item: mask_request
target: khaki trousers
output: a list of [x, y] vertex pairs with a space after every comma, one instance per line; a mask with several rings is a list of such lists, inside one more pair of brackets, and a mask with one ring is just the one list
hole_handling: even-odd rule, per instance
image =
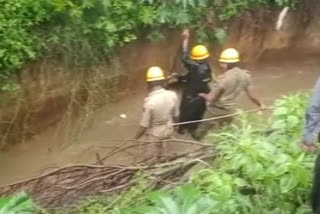
[[[223, 118], [215, 120], [208, 121], [200, 123], [193, 137], [196, 139], [200, 139], [206, 136], [209, 130], [212, 129], [217, 129], [226, 124], [230, 124], [231, 123], [233, 119], [232, 117], [227, 117], [229, 118]], [[204, 119], [206, 119], [218, 117], [228, 115], [234, 113], [234, 110], [232, 109], [225, 109], [212, 106], [213, 107], [208, 107], [206, 113], [205, 111]]]

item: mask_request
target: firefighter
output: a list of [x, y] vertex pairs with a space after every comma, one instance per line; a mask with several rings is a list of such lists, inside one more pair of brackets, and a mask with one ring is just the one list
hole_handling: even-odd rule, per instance
[[145, 135], [146, 140], [157, 146], [156, 147], [157, 156], [161, 155], [165, 146], [164, 145], [163, 140], [169, 139], [172, 135], [174, 133], [174, 129], [172, 125], [177, 119], [179, 115], [179, 105], [178, 98], [175, 92], [164, 89], [163, 86], [166, 78], [163, 70], [159, 67], [150, 67], [147, 72], [146, 75], [147, 88], [149, 93], [144, 102], [142, 118], [140, 124], [140, 128], [136, 135], [135, 139], [138, 139]]
[[[227, 48], [229, 49], [224, 50], [220, 56], [219, 62], [225, 73], [219, 77], [216, 84], [211, 87], [211, 93], [200, 93], [199, 96], [207, 100], [208, 108], [205, 114], [205, 118], [210, 118], [228, 115], [234, 113], [236, 102], [241, 93], [245, 92], [249, 99], [263, 110], [265, 109], [265, 106], [261, 100], [255, 95], [253, 90], [251, 77], [248, 71], [238, 68], [240, 60], [239, 54], [237, 50], [232, 48]], [[214, 127], [220, 127], [224, 123], [229, 123], [233, 120], [231, 117], [222, 119], [206, 122], [201, 123], [198, 128], [194, 137], [197, 139], [201, 139], [206, 134], [208, 130]]]
[[[182, 61], [187, 71], [185, 75], [179, 77], [180, 81], [184, 83], [184, 86], [180, 108], [180, 115], [179, 122], [185, 122], [197, 120], [203, 119], [202, 118], [206, 109], [206, 100], [202, 97], [198, 96], [199, 93], [209, 93], [210, 89], [208, 83], [212, 81], [211, 70], [210, 66], [207, 60], [210, 55], [206, 47], [202, 45], [197, 45], [193, 47], [189, 57], [188, 50], [189, 37], [190, 35], [189, 30], [185, 30], [182, 35], [183, 39], [182, 46]], [[179, 134], [184, 134], [184, 131], [187, 130], [193, 135], [197, 127], [198, 123], [191, 123], [193, 124], [181, 125], [178, 130]]]

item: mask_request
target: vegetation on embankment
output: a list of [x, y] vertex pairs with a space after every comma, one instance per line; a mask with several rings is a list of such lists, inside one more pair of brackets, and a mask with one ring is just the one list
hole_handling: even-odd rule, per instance
[[79, 66], [96, 65], [105, 60], [115, 49], [140, 37], [145, 37], [154, 39], [162, 36], [159, 31], [161, 26], [178, 27], [188, 26], [195, 29], [199, 39], [208, 39], [217, 32], [214, 28], [217, 20], [226, 21], [246, 10], [258, 7], [282, 7], [286, 6], [295, 7], [298, 2], [297, 0], [279, 0], [275, 1], [261, 0], [235, 0], [226, 2], [218, 0], [213, 1], [205, 0], [176, 0], [172, 1], [146, 0], [83, 0], [79, 1], [59, 0], [41, 0], [37, 1], [27, 0], [2, 0], [0, 28], [0, 48], [0, 77], [2, 84], [2, 90], [9, 89], [4, 87], [3, 82], [23, 66], [28, 61], [40, 58], [48, 58], [52, 57], [70, 65]]
[[87, 214], [179, 214], [183, 213], [196, 214], [200, 213], [207, 214], [228, 214], [232, 213], [247, 214], [288, 214], [292, 213], [299, 214], [307, 214], [311, 212], [308, 204], [314, 156], [304, 153], [298, 144], [300, 136], [307, 100], [305, 95], [291, 95], [278, 100], [275, 104], [275, 108], [268, 122], [261, 118], [243, 116], [239, 118], [238, 125], [224, 128], [217, 133], [208, 135], [207, 139], [219, 154], [212, 164], [201, 162], [205, 167], [192, 172], [186, 181], [174, 183], [161, 181], [163, 188], [157, 189], [149, 187], [153, 177], [148, 178], [148, 173], [139, 172], [134, 178], [135, 183], [129, 188], [120, 192], [106, 196], [92, 197], [85, 200], [73, 210], [58, 210], [54, 213]]
[[[89, 123], [93, 112], [111, 99], [109, 95], [120, 89], [116, 86], [121, 85], [121, 90], [129, 86], [126, 82], [134, 82], [128, 73], [136, 65], [137, 57], [127, 63], [128, 54], [119, 54], [119, 48], [138, 39], [151, 41], [165, 39], [164, 29], [171, 29], [188, 27], [194, 30], [195, 38], [200, 41], [213, 41], [224, 42], [227, 33], [224, 28], [234, 18], [243, 12], [258, 8], [275, 9], [287, 6], [294, 8], [300, 6], [300, 0], [279, 0], [275, 1], [261, 0], [233, 0], [228, 2], [217, 0], [213, 1], [205, 0], [176, 0], [172, 1], [154, 0], [83, 0], [79, 1], [61, 0], [41, 0], [37, 1], [27, 0], [2, 0], [0, 11], [0, 93], [2, 103], [0, 117], [0, 148], [12, 142], [21, 142], [40, 132], [47, 127], [61, 120], [67, 131], [66, 141], [75, 141], [80, 137], [73, 133], [81, 133]], [[152, 57], [149, 61], [142, 57], [143, 63], [133, 72], [141, 71], [154, 62]], [[163, 54], [172, 61], [176, 53], [169, 51]], [[81, 124], [75, 125], [71, 122], [77, 117]], [[134, 54], [141, 52], [134, 50]]]

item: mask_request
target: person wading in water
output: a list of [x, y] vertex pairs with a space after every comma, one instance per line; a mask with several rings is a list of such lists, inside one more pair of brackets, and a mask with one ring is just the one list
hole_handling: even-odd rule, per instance
[[[211, 86], [211, 93], [200, 93], [199, 96], [205, 99], [208, 103], [208, 108], [205, 114], [204, 118], [211, 118], [223, 116], [228, 115], [234, 113], [236, 102], [241, 93], [245, 92], [249, 99], [263, 110], [266, 108], [261, 99], [256, 96], [253, 89], [251, 77], [248, 71], [239, 68], [240, 57], [238, 51], [232, 48], [230, 48], [225, 50], [221, 53], [219, 61], [221, 66], [224, 70], [224, 74], [218, 78], [216, 84]], [[222, 119], [204, 122], [200, 124], [195, 134], [195, 138], [199, 140], [207, 134], [208, 130], [214, 127], [218, 127], [225, 123], [229, 123], [232, 121], [232, 117]]]
[[[173, 124], [177, 119], [179, 115], [179, 104], [177, 95], [175, 92], [167, 90], [163, 88], [165, 80], [165, 75], [163, 71], [160, 67], [155, 66], [148, 69], [146, 77], [147, 86], [149, 94], [145, 99], [143, 107], [143, 112], [140, 124], [140, 128], [135, 137], [135, 139], [139, 139], [143, 136], [146, 138], [144, 139], [152, 144], [147, 147], [146, 153], [151, 156], [155, 156], [160, 157], [164, 151], [165, 146], [163, 141], [170, 138], [174, 132]], [[156, 152], [151, 150], [155, 145], [156, 147]]]
[[[179, 78], [182, 83], [184, 83], [184, 86], [180, 108], [180, 115], [179, 122], [186, 122], [190, 121], [199, 120], [203, 118], [204, 113], [206, 109], [206, 100], [202, 97], [197, 96], [200, 93], [209, 93], [210, 89], [208, 83], [212, 81], [212, 77], [211, 70], [210, 66], [207, 60], [210, 55], [206, 47], [202, 45], [197, 45], [193, 47], [189, 57], [188, 48], [189, 39], [190, 35], [189, 30], [185, 30], [182, 34], [183, 39], [182, 44], [182, 61], [187, 71], [185, 75], [181, 75]], [[184, 134], [184, 130], [188, 130], [192, 136], [193, 136], [198, 124], [199, 123], [191, 123], [193, 124], [180, 125], [178, 131], [180, 134]]]

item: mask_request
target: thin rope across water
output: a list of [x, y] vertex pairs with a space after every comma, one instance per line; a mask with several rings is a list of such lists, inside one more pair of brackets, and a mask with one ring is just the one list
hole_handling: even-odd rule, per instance
[[[197, 123], [201, 122], [205, 122], [217, 120], [230, 117], [237, 116], [243, 114], [245, 114], [254, 112], [263, 111], [259, 108], [255, 109], [253, 109], [245, 111], [243, 111], [226, 115], [218, 116], [219, 117], [214, 117], [198, 120], [184, 122], [174, 123], [168, 124], [171, 126], [177, 126], [181, 125]], [[268, 110], [273, 109], [273, 107], [269, 107], [264, 110]]]

